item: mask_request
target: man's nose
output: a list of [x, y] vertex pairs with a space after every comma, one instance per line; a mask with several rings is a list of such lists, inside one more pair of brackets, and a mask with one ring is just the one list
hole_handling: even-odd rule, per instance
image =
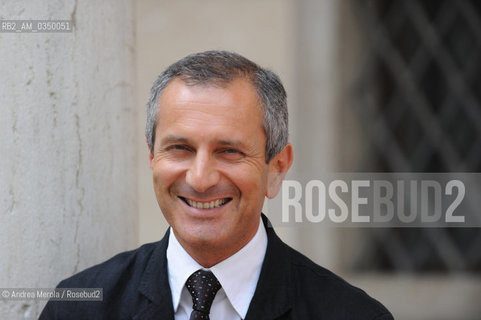
[[191, 163], [189, 168], [186, 174], [186, 182], [195, 190], [199, 192], [205, 192], [211, 187], [215, 185], [219, 182], [220, 177], [219, 173], [216, 168], [215, 158], [214, 160], [208, 152], [202, 151], [197, 151], [195, 157]]

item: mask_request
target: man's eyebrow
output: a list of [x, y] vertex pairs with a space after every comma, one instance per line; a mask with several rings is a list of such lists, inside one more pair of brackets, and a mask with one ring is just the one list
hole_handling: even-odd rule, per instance
[[[189, 139], [182, 136], [174, 135], [167, 135], [160, 140], [160, 144], [165, 145], [179, 143], [191, 144], [191, 142]], [[216, 140], [215, 143], [219, 145], [226, 146], [234, 147], [237, 148], [241, 148], [246, 147], [244, 143], [238, 140], [226, 140], [222, 139], [220, 140]]]
[[225, 146], [229, 146], [239, 148], [241, 148], [245, 146], [244, 143], [238, 140], [219, 140], [218, 139], [217, 144]]
[[163, 145], [177, 143], [184, 143], [188, 144], [189, 142], [190, 141], [186, 138], [181, 136], [173, 135], [167, 135], [167, 136], [162, 138], [160, 142], [161, 145]]

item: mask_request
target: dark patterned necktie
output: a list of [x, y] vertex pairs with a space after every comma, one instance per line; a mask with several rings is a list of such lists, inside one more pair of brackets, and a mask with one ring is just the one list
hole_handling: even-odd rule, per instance
[[195, 272], [187, 279], [186, 284], [187, 289], [192, 296], [193, 304], [193, 310], [190, 316], [190, 320], [209, 320], [210, 309], [215, 296], [221, 286], [219, 282], [212, 272], [200, 269]]

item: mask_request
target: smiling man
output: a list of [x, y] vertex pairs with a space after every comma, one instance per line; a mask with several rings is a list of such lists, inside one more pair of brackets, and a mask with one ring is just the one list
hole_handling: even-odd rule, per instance
[[170, 82], [159, 99], [158, 118], [155, 135], [155, 143], [151, 146], [150, 163], [153, 173], [155, 191], [159, 205], [175, 236], [181, 245], [196, 262], [205, 267], [210, 267], [233, 255], [248, 243], [255, 236], [260, 220], [260, 214], [265, 196], [274, 195], [280, 180], [270, 179], [278, 174], [283, 175], [292, 163], [292, 149], [289, 144], [270, 162], [266, 164], [265, 151], [266, 140], [263, 128], [262, 112], [255, 89], [249, 80], [242, 78], [234, 79], [228, 83], [208, 84], [189, 84], [178, 78]]
[[392, 319], [392, 315], [378, 302], [332, 273], [314, 263], [282, 242], [261, 212], [265, 197], [272, 198], [277, 194], [293, 160], [292, 146], [288, 142], [286, 93], [278, 77], [273, 73], [234, 53], [222, 51], [208, 51], [188, 56], [168, 67], [154, 83], [147, 109], [146, 137], [155, 193], [161, 210], [170, 227], [162, 240], [119, 255], [61, 282], [59, 288], [103, 288], [103, 302], [50, 301], [39, 319], [210, 319], [214, 320], [247, 319], [261, 320], [274, 319]]

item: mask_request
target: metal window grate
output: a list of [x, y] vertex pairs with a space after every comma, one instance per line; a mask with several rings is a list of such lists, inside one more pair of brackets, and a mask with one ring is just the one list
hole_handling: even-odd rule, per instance
[[[459, 1], [383, 0], [350, 2], [358, 16], [367, 48], [359, 74], [354, 84], [354, 100], [357, 113], [365, 125], [369, 147], [358, 170], [363, 171], [432, 172], [481, 172], [481, 2], [474, 0]], [[413, 271], [458, 271], [481, 272], [481, 229], [464, 229], [367, 229], [371, 243], [355, 263], [355, 269]]]

